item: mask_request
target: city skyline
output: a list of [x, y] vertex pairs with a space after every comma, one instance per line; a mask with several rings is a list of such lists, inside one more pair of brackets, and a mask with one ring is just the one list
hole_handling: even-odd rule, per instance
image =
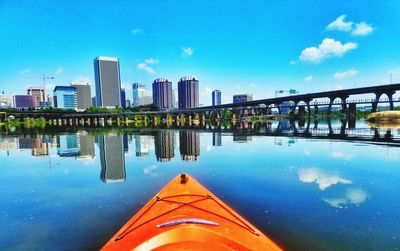
[[[55, 78], [46, 81], [46, 93], [57, 85], [73, 82], [91, 83], [94, 94], [94, 79], [91, 60], [98, 55], [111, 55], [120, 58], [122, 87], [127, 90], [127, 98], [132, 96], [130, 85], [135, 82], [141, 82], [149, 86], [155, 78], [164, 77], [176, 81], [183, 75], [197, 75], [202, 83], [200, 90], [200, 104], [211, 105], [211, 90], [220, 89], [224, 94], [221, 103], [228, 103], [234, 93], [256, 93], [254, 99], [272, 97], [275, 90], [295, 88], [302, 93], [352, 87], [358, 85], [386, 84], [400, 81], [399, 46], [397, 42], [400, 35], [394, 32], [400, 19], [397, 13], [399, 5], [394, 1], [360, 3], [355, 6], [346, 2], [330, 3], [323, 1], [304, 2], [301, 6], [292, 1], [281, 3], [258, 1], [248, 4], [237, 1], [230, 2], [222, 1], [204, 4], [199, 1], [184, 2], [180, 1], [145, 3], [120, 1], [111, 5], [109, 1], [101, 1], [97, 3], [79, 3], [80, 8], [73, 8], [74, 2], [60, 2], [53, 6], [40, 1], [27, 1], [19, 2], [5, 1], [0, 6], [0, 51], [3, 56], [0, 60], [3, 69], [0, 78], [0, 89], [8, 94], [22, 94], [28, 86], [44, 86], [40, 77], [44, 74]], [[181, 12], [193, 13], [192, 18], [179, 24], [175, 18], [165, 18], [177, 15]], [[150, 14], [155, 3], [159, 8], [169, 10], [156, 16]], [[226, 10], [223, 19], [217, 14], [222, 7]], [[107, 13], [107, 23], [98, 17]], [[96, 38], [100, 35], [105, 38], [100, 41]], [[16, 22], [10, 23], [10, 18]]]

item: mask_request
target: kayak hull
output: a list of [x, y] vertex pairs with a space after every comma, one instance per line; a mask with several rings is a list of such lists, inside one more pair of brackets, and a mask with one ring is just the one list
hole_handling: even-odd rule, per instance
[[189, 175], [181, 175], [172, 180], [115, 234], [105, 245], [101, 250], [204, 250], [208, 249], [217, 250], [282, 250], [276, 244], [256, 228]]

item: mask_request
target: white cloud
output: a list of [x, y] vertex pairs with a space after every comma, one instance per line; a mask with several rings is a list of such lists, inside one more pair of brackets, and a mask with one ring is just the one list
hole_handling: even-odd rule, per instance
[[347, 43], [343, 44], [339, 41], [329, 38], [325, 38], [322, 42], [318, 47], [309, 47], [304, 49], [299, 57], [300, 60], [313, 63], [319, 63], [325, 59], [331, 57], [339, 57], [343, 56], [347, 52], [357, 48], [357, 44], [352, 42]]
[[313, 76], [311, 75], [307, 76], [304, 78], [304, 81], [308, 82], [312, 80], [313, 78]]
[[194, 51], [195, 50], [190, 47], [182, 47], [182, 52], [181, 56], [184, 57], [189, 57], [193, 55]]
[[160, 63], [158, 59], [150, 58], [148, 59], [144, 59], [144, 62], [137, 65], [137, 69], [142, 70], [150, 74], [154, 74], [155, 72], [154, 68], [148, 65], [152, 65]]
[[145, 59], [144, 62], [147, 64], [155, 64], [159, 63], [159, 60], [158, 59], [150, 58], [149, 59]]
[[137, 65], [137, 69], [142, 70], [150, 74], [154, 74], [155, 72], [155, 70], [151, 67], [149, 66], [145, 63], [140, 63]]
[[22, 69], [24, 70], [20, 70], [19, 73], [21, 75], [23, 75], [28, 73], [32, 70], [28, 69]]
[[90, 78], [86, 76], [77, 76], [79, 77], [75, 78], [76, 79], [71, 82], [73, 83], [88, 83], [90, 84], [92, 82]]
[[291, 65], [296, 65], [298, 62], [294, 60], [292, 60], [288, 63]]
[[131, 31], [132, 35], [138, 35], [143, 33], [143, 30], [141, 29], [135, 28], [137, 29], [132, 29]]
[[355, 36], [364, 36], [369, 34], [373, 32], [374, 28], [365, 22], [359, 22], [361, 23], [357, 23], [354, 30], [353, 30], [351, 34]]
[[359, 71], [358, 71], [353, 68], [342, 72], [336, 72], [333, 77], [338, 79], [350, 77], [358, 75]]
[[341, 15], [334, 21], [329, 24], [326, 28], [326, 30], [333, 30], [346, 31], [350, 31], [352, 28], [353, 22], [350, 21], [348, 22], [345, 21], [346, 15]]
[[336, 30], [350, 32], [351, 30], [351, 35], [356, 36], [364, 36], [369, 34], [373, 32], [374, 31], [374, 27], [365, 22], [356, 23], [354, 27], [352, 22], [351, 21], [347, 22], [345, 21], [346, 15], [340, 15], [336, 20], [329, 24], [326, 28], [326, 30]]
[[57, 68], [54, 74], [57, 75], [61, 74], [65, 71], [64, 70], [62, 67], [58, 67], [60, 68]]
[[360, 189], [356, 189], [352, 188], [351, 189], [347, 189], [345, 194], [343, 197], [335, 198], [327, 198], [322, 200], [336, 208], [343, 208], [345, 205], [350, 204], [357, 205], [361, 204], [366, 201], [367, 197], [368, 197], [368, 193]]
[[340, 183], [345, 184], [351, 184], [352, 180], [344, 179], [336, 175], [328, 175], [320, 171], [316, 168], [303, 168], [298, 171], [299, 179], [301, 182], [308, 183], [314, 183], [314, 182], [318, 184], [320, 190], [324, 190], [329, 187], [336, 184]]

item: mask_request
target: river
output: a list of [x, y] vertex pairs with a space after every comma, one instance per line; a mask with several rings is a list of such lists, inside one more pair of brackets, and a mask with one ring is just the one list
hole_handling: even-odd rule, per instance
[[3, 129], [0, 135], [0, 182], [2, 189], [0, 196], [0, 250], [97, 250], [109, 240], [113, 234], [170, 180], [181, 173], [189, 173], [286, 250], [400, 250], [400, 130], [373, 129], [361, 120], [352, 126], [344, 125], [339, 121], [311, 123], [307, 129], [304, 124], [295, 129], [288, 121], [268, 123], [248, 124], [228, 128], [210, 126], [203, 128], [125, 129], [65, 128], [32, 130]]

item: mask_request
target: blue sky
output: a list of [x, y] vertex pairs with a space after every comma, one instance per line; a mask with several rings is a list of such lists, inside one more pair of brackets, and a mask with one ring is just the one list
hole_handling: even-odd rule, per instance
[[16, 1], [0, 0], [0, 90], [7, 94], [24, 93], [27, 86], [39, 86], [43, 81], [35, 78], [45, 74], [56, 77], [47, 84], [49, 91], [56, 85], [65, 85], [79, 80], [94, 82], [93, 59], [97, 56], [114, 56], [120, 59], [122, 86], [129, 87], [127, 94], [131, 97], [131, 83], [141, 80], [150, 90], [152, 81], [159, 77], [168, 77], [175, 85], [181, 76], [194, 75], [200, 79], [200, 103], [207, 105], [211, 103], [211, 89], [221, 89], [224, 103], [231, 102], [233, 93], [253, 93], [256, 99], [275, 96], [275, 90], [296, 88], [301, 93], [327, 90], [334, 89], [390, 83], [390, 72], [394, 83], [400, 81], [400, 1], [389, 0], [379, 1], [237, 1], [228, 0], [192, 1], [165, 0], [161, 1], [55, 1]]

